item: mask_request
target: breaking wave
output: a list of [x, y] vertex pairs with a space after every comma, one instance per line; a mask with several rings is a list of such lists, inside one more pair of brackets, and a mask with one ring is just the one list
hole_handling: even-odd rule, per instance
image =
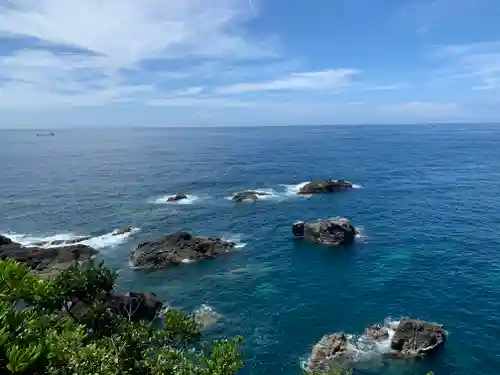
[[235, 248], [237, 249], [246, 247], [247, 243], [243, 242], [242, 241], [242, 235], [240, 234], [230, 234], [226, 236], [223, 236], [221, 239], [225, 241], [234, 242], [235, 244]]
[[203, 304], [197, 308], [193, 313], [195, 321], [199, 324], [204, 328], [210, 327], [218, 322], [223, 316], [219, 313], [212, 307], [206, 304]]
[[86, 245], [96, 249], [100, 249], [112, 247], [119, 245], [127, 241], [131, 235], [139, 231], [139, 228], [132, 228], [132, 231], [125, 233], [117, 234], [118, 229], [102, 235], [92, 236], [79, 235], [71, 233], [64, 233], [47, 236], [35, 236], [28, 234], [8, 233], [5, 235], [14, 241], [28, 247], [35, 247], [48, 248], [61, 247], [69, 245], [80, 244]]

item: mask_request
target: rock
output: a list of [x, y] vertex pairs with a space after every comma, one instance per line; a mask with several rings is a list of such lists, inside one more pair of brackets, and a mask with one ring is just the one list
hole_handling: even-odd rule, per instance
[[267, 193], [258, 191], [248, 190], [249, 191], [244, 191], [235, 193], [232, 199], [234, 201], [241, 202], [250, 200], [255, 201], [261, 197], [264, 196], [268, 196], [271, 194]]
[[222, 316], [221, 314], [220, 314], [211, 307], [207, 305], [203, 304], [194, 313], [194, 319], [202, 328], [206, 328], [213, 325], [217, 323]]
[[80, 244], [64, 246], [52, 248], [26, 247], [16, 243], [0, 246], [0, 259], [10, 258], [25, 264], [32, 269], [39, 272], [53, 270], [51, 269], [61, 270], [76, 262], [83, 262], [89, 260], [98, 253], [97, 250], [85, 245]]
[[130, 226], [128, 226], [114, 231], [113, 234], [114, 235], [120, 235], [132, 232], [133, 230], [134, 229]]
[[132, 320], [145, 320], [150, 321], [155, 318], [163, 307], [163, 303], [152, 293], [140, 293], [130, 292], [128, 293], [117, 293], [106, 297], [105, 304], [106, 306], [112, 309], [116, 312]]
[[353, 183], [349, 181], [345, 180], [334, 180], [328, 179], [330, 180], [318, 180], [312, 181], [306, 184], [300, 188], [298, 194], [307, 194], [330, 193], [337, 192], [347, 188], [353, 188]]
[[[107, 293], [97, 298], [108, 308], [132, 321], [144, 320], [151, 321], [155, 319], [162, 308], [163, 304], [156, 296], [154, 293], [141, 293], [130, 292], [126, 293]], [[89, 313], [89, 307], [85, 302], [79, 301], [71, 307], [71, 313], [75, 316], [79, 318], [83, 317]]]
[[406, 318], [402, 318], [395, 330], [395, 333], [391, 341], [391, 348], [399, 352], [404, 356], [412, 356], [426, 353], [431, 351], [444, 344], [446, 337], [446, 332], [443, 326], [436, 324], [414, 319]]
[[385, 327], [377, 324], [370, 327], [365, 330], [365, 338], [370, 341], [376, 341], [387, 340], [389, 337], [389, 329]]
[[213, 259], [230, 251], [235, 245], [235, 243], [222, 240], [218, 238], [206, 237], [197, 237], [185, 232], [177, 232], [151, 242], [146, 242], [139, 245], [136, 250], [132, 252], [130, 259], [131, 265], [138, 268], [153, 269], [163, 268], [172, 265], [178, 265], [182, 263], [190, 263], [206, 259]]
[[355, 228], [348, 219], [340, 217], [335, 217], [325, 220], [319, 220], [308, 223], [304, 223], [303, 221], [298, 221], [293, 224], [292, 231], [296, 239], [305, 239], [313, 241], [319, 244], [334, 245], [345, 245], [353, 242], [357, 232]]
[[0, 236], [0, 246], [9, 245], [14, 243], [11, 239], [5, 236], [1, 235]]
[[308, 360], [307, 367], [308, 371], [312, 371], [323, 370], [328, 367], [330, 361], [346, 354], [348, 347], [348, 340], [344, 333], [336, 333], [323, 336], [319, 342], [313, 346], [311, 355]]
[[187, 195], [181, 194], [177, 194], [172, 196], [171, 196], [167, 198], [167, 202], [173, 202], [182, 200], [187, 199]]
[[37, 242], [30, 244], [33, 246], [41, 247], [50, 246], [55, 246], [68, 245], [77, 244], [84, 241], [88, 240], [92, 238], [91, 236], [83, 236], [75, 238], [64, 240], [59, 240], [45, 241]]

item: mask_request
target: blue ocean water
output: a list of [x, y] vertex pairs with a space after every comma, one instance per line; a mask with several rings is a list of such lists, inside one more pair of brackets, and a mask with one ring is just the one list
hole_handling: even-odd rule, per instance
[[[206, 302], [224, 316], [220, 324], [208, 333], [208, 337], [244, 335], [245, 375], [299, 374], [299, 364], [323, 334], [339, 331], [361, 333], [368, 324], [383, 322], [386, 317], [411, 316], [444, 324], [450, 333], [445, 349], [434, 356], [415, 363], [381, 362], [360, 365], [361, 373], [380, 374], [421, 374], [432, 368], [436, 375], [497, 374], [500, 367], [500, 239], [500, 129], [492, 125], [369, 126], [155, 129], [59, 130], [54, 137], [36, 137], [34, 131], [1, 131], [0, 164], [0, 231], [27, 242], [38, 239], [91, 234], [103, 260], [119, 272], [119, 287], [125, 290], [152, 291], [172, 305], [189, 312]], [[211, 261], [150, 273], [131, 270], [126, 257], [136, 244], [180, 229], [238, 240], [244, 246], [234, 253]], [[328, 248], [292, 241], [291, 222], [336, 216], [347, 216], [364, 234], [352, 248]], [[340, 193], [307, 198], [294, 196], [293, 186], [308, 180], [327, 177], [349, 179], [363, 187]], [[226, 198], [238, 190], [259, 188], [273, 192], [272, 198], [251, 204], [235, 204]], [[183, 191], [193, 197], [189, 204], [165, 204], [161, 197]], [[140, 229], [128, 237], [113, 238], [105, 233], [128, 224]]]

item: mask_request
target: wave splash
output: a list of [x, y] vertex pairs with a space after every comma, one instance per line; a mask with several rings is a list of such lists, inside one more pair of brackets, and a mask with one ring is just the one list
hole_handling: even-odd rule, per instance
[[222, 237], [221, 238], [223, 241], [234, 242], [235, 244], [234, 248], [238, 249], [246, 247], [247, 243], [241, 241], [243, 236], [240, 234], [230, 234]]
[[171, 201], [167, 200], [175, 195], [173, 194], [169, 194], [157, 198], [152, 200], [151, 203], [158, 204], [167, 204], [184, 205], [188, 205], [207, 199], [209, 199], [209, 197], [202, 197], [195, 195], [187, 195], [187, 198], [181, 200], [173, 201]]
[[52, 248], [78, 244], [86, 245], [98, 249], [102, 249], [117, 246], [127, 241], [131, 235], [139, 231], [141, 228], [133, 228], [130, 232], [118, 234], [118, 229], [102, 235], [94, 236], [79, 235], [71, 233], [64, 233], [47, 236], [34, 236], [29, 234], [7, 233], [6, 236], [24, 246], [29, 247]]

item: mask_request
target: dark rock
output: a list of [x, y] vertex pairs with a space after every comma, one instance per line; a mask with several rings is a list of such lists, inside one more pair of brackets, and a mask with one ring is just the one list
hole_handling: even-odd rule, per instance
[[318, 180], [312, 181], [300, 188], [298, 194], [310, 194], [327, 193], [331, 193], [340, 191], [344, 189], [351, 188], [353, 187], [353, 183], [349, 181], [345, 180], [334, 180], [328, 179], [330, 180]]
[[154, 241], [140, 244], [130, 257], [131, 266], [140, 268], [151, 269], [163, 268], [172, 265], [178, 265], [182, 263], [189, 263], [199, 261], [205, 259], [213, 259], [230, 251], [235, 245], [235, 243], [222, 240], [218, 238], [204, 237], [197, 237], [185, 232], [176, 232]]
[[296, 239], [305, 239], [313, 241], [319, 244], [334, 245], [340, 245], [352, 243], [357, 232], [355, 228], [348, 219], [340, 217], [336, 217], [325, 220], [319, 220], [307, 223], [300, 221], [295, 222], [292, 227], [292, 232]]
[[311, 371], [321, 370], [326, 368], [331, 360], [341, 357], [347, 353], [348, 345], [348, 340], [344, 333], [336, 333], [323, 336], [319, 342], [313, 346], [311, 355], [308, 360], [307, 369]]
[[127, 233], [129, 233], [133, 231], [133, 228], [129, 226], [113, 231], [113, 235], [121, 235]]
[[13, 244], [14, 242], [9, 238], [5, 236], [1, 235], [0, 236], [0, 246], [9, 245]]
[[44, 271], [54, 269], [60, 270], [76, 262], [83, 262], [91, 259], [91, 257], [97, 254], [97, 250], [85, 245], [78, 244], [52, 248], [26, 247], [16, 243], [0, 246], [0, 259], [10, 258], [25, 264], [32, 269], [36, 271]]
[[[163, 304], [156, 296], [154, 293], [141, 293], [130, 292], [126, 293], [106, 293], [96, 299], [108, 308], [132, 321], [146, 320], [151, 321], [155, 319], [162, 308]], [[71, 307], [71, 314], [78, 318], [82, 318], [90, 312], [89, 306], [84, 301], [79, 301]]]
[[419, 320], [407, 318], [402, 318], [395, 329], [395, 333], [391, 341], [391, 348], [399, 352], [404, 356], [410, 356], [424, 354], [431, 351], [444, 344], [446, 337], [446, 332], [442, 325], [440, 325]]
[[171, 196], [167, 198], [167, 202], [174, 202], [182, 200], [187, 199], [187, 195], [181, 194], [177, 194], [172, 196]]
[[152, 293], [140, 293], [130, 292], [128, 293], [119, 293], [107, 296], [105, 303], [107, 307], [112, 309], [123, 316], [132, 320], [144, 320], [151, 321], [156, 317], [163, 306], [163, 303]]
[[256, 201], [260, 197], [265, 196], [269, 196], [270, 194], [265, 192], [249, 190], [248, 191], [244, 191], [235, 193], [232, 199], [234, 201], [240, 202], [249, 200]]

